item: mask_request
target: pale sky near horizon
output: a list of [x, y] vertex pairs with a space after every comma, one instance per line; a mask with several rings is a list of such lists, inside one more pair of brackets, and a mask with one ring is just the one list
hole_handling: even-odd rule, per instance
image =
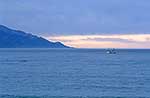
[[149, 14], [150, 6], [150, 0], [0, 0], [0, 24], [7, 26], [11, 28], [17, 29], [34, 34], [38, 35], [43, 36], [48, 39], [54, 41], [60, 41], [64, 43], [75, 47], [90, 48], [107, 48], [111, 47], [118, 48], [150, 48], [150, 43], [149, 45], [150, 39], [150, 12]]

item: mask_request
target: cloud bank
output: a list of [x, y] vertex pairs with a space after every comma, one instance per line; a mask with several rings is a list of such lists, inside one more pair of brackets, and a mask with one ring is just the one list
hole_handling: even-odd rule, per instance
[[82, 35], [101, 34], [127, 34], [148, 33], [149, 35], [150, 30], [149, 25], [150, 27], [150, 15], [149, 11], [150, 7], [150, 0], [0, 0], [0, 24], [1, 24], [17, 29], [36, 34], [43, 35], [77, 35], [84, 34]]
[[150, 34], [126, 34], [120, 35], [117, 34], [113, 35], [79, 35], [63, 36], [58, 36], [44, 37], [50, 40], [57, 41], [61, 41], [67, 45], [68, 45], [80, 48], [150, 48]]

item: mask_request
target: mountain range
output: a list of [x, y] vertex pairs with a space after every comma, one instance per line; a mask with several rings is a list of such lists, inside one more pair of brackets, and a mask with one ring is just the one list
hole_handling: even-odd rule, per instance
[[7, 27], [3, 25], [0, 25], [0, 48], [69, 48], [69, 47], [65, 45], [60, 42], [52, 42], [45, 39], [45, 38], [30, 34], [31, 33], [26, 33], [22, 31], [18, 30], [14, 30]]

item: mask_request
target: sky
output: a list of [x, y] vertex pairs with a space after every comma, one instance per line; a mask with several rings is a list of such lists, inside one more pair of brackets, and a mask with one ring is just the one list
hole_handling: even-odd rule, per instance
[[7, 26], [11, 28], [20, 30], [40, 36], [41, 36], [51, 41], [60, 41], [67, 45], [80, 48], [138, 48], [150, 48], [150, 43], [149, 45], [150, 39], [150, 12], [149, 14], [150, 6], [150, 0], [0, 0], [0, 24]]

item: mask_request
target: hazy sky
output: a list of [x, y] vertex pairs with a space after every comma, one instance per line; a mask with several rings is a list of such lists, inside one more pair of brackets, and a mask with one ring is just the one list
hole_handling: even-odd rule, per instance
[[[150, 0], [0, 0], [0, 23], [9, 27], [21, 30], [35, 34], [45, 36], [49, 35], [51, 38], [51, 35], [60, 36], [64, 36], [81, 35], [85, 36], [87, 35], [91, 35], [95, 34], [98, 35], [125, 34], [149, 34], [150, 32]], [[97, 42], [103, 40], [103, 42], [112, 42], [113, 38], [109, 39], [105, 38], [100, 40], [95, 39]], [[126, 42], [122, 39], [117, 41], [119, 42], [119, 41], [126, 44], [130, 42]], [[141, 42], [140, 44], [139, 42], [139, 48], [140, 46]]]

